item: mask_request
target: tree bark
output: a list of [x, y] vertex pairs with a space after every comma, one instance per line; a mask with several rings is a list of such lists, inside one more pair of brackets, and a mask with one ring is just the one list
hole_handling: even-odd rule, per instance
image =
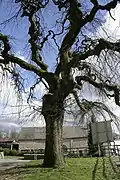
[[55, 102], [51, 101], [51, 97], [47, 96], [45, 96], [43, 102], [43, 106], [42, 113], [44, 116], [46, 124], [46, 138], [45, 149], [45, 153], [43, 165], [45, 167], [60, 167], [65, 165], [64, 160], [62, 146], [62, 130], [64, 114], [63, 102]]

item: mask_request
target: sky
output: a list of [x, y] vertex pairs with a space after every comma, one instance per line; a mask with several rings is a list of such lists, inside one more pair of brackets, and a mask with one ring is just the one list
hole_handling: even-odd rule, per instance
[[[8, 122], [8, 124], [12, 123], [12, 126], [44, 126], [43, 118], [37, 113], [35, 120], [30, 121], [29, 118], [34, 119], [34, 114], [31, 113], [33, 109], [28, 106], [26, 99], [27, 99], [27, 95], [23, 93], [23, 101], [19, 102], [13, 88], [12, 83], [9, 79], [5, 79], [4, 83], [2, 82], [0, 97], [1, 97], [0, 102], [0, 123], [3, 124]], [[27, 19], [23, 18], [16, 21], [11, 21], [5, 25], [0, 25], [0, 31], [5, 34], [10, 35], [12, 50], [15, 54], [17, 56], [26, 60], [30, 59], [29, 46], [27, 42], [29, 38], [25, 35], [28, 30], [29, 26]], [[98, 37], [102, 37], [107, 38], [106, 34], [104, 30], [105, 30], [109, 33], [109, 37], [114, 39], [118, 39], [120, 35], [120, 28], [119, 30], [120, 24], [120, 6], [118, 5], [115, 10], [112, 10], [111, 13], [115, 20], [111, 19], [109, 13], [104, 11], [98, 13], [97, 17], [101, 18], [102, 27], [97, 24], [95, 29], [89, 25], [86, 33], [90, 33], [90, 34], [94, 33]], [[3, 4], [0, 4], [0, 23], [1, 23], [17, 12], [19, 5], [14, 3], [9, 3], [9, 0], [5, 0]], [[46, 48], [42, 54], [46, 61], [49, 64], [51, 72], [54, 69], [56, 56], [57, 56], [57, 51], [52, 41], [50, 41], [50, 45], [47, 45]], [[49, 6], [47, 10], [42, 15], [46, 18], [44, 22], [46, 27], [55, 29], [54, 25], [55, 23], [55, 17], [58, 17], [58, 14], [56, 13], [56, 9], [52, 9], [52, 6]], [[26, 71], [22, 71], [22, 74], [25, 75], [25, 91], [28, 92], [30, 86], [33, 83], [35, 76], [25, 72]], [[39, 84], [35, 91], [36, 96], [40, 99], [45, 92], [45, 89], [43, 85]], [[119, 109], [111, 100], [109, 103], [114, 112], [120, 117]], [[87, 2], [88, 0], [83, 0], [84, 6], [88, 11], [93, 6]], [[33, 106], [37, 107], [42, 104], [40, 100], [34, 100], [31, 104], [32, 108]], [[104, 4], [110, 1], [106, 0], [99, 0], [99, 3]], [[88, 98], [92, 95], [86, 90], [83, 94], [88, 96]], [[20, 117], [18, 112], [21, 110], [22, 114]], [[31, 116], [24, 117], [27, 115], [25, 114], [32, 114]]]

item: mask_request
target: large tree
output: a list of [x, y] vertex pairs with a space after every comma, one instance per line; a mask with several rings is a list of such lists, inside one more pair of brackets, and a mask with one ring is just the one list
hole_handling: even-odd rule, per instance
[[[117, 67], [118, 58], [120, 51], [120, 42], [111, 41], [101, 38], [92, 38], [93, 34], [87, 31], [87, 27], [91, 26], [91, 30], [93, 29], [92, 25], [98, 22], [97, 12], [109, 12], [116, 7], [119, 0], [112, 0], [105, 4], [101, 4], [96, 0], [91, 0], [84, 2], [77, 0], [15, 0], [20, 6], [19, 10], [13, 18], [17, 18], [20, 14], [20, 18], [25, 18], [28, 22], [29, 28], [28, 32], [29, 42], [31, 53], [31, 58], [30, 62], [19, 58], [12, 53], [10, 41], [8, 36], [2, 33], [0, 34], [1, 48], [1, 56], [0, 61], [2, 69], [10, 72], [13, 76], [15, 82], [19, 81], [18, 75], [14, 70], [18, 66], [28, 71], [35, 73], [41, 82], [43, 82], [48, 92], [43, 97], [42, 111], [41, 112], [44, 117], [46, 125], [46, 138], [45, 155], [43, 165], [46, 167], [51, 167], [64, 165], [64, 160], [62, 152], [62, 129], [64, 117], [64, 104], [67, 97], [72, 93], [82, 113], [91, 110], [93, 106], [102, 108], [106, 111], [106, 107], [99, 102], [90, 102], [84, 99], [81, 99], [78, 93], [84, 87], [84, 82], [91, 85], [102, 92], [103, 92], [106, 97], [113, 97], [117, 105], [120, 106], [119, 97], [119, 86], [115, 83], [115, 79], [112, 80], [109, 72], [103, 75], [103, 67], [108, 66], [110, 71], [114, 63]], [[41, 53], [46, 43], [51, 39], [54, 41], [58, 54], [55, 61], [56, 67], [54, 71], [50, 71], [46, 62]], [[59, 29], [59, 32], [56, 32], [56, 28], [48, 29], [44, 28], [42, 23], [43, 19], [42, 12], [46, 12], [50, 6], [56, 13], [52, 20], [56, 19], [56, 25]], [[87, 3], [88, 1], [91, 5], [88, 11], [83, 8], [83, 4]], [[76, 68], [77, 73], [73, 73]], [[111, 12], [110, 14], [112, 19]]]

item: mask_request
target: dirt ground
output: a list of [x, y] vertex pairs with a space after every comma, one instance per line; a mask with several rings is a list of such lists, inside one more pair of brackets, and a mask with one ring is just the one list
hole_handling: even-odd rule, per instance
[[25, 167], [24, 168], [25, 163], [29, 162], [31, 161], [22, 160], [15, 158], [10, 159], [4, 158], [6, 159], [0, 159], [0, 180], [21, 180], [21, 173], [22, 175], [22, 176], [27, 173], [28, 170], [29, 172], [29, 168], [27, 171]]
[[15, 167], [17, 168], [13, 168], [8, 170], [0, 171], [0, 180], [22, 180], [23, 176], [26, 175], [26, 174], [31, 172], [31, 169], [27, 170], [29, 169], [25, 170], [27, 169], [25, 168]]

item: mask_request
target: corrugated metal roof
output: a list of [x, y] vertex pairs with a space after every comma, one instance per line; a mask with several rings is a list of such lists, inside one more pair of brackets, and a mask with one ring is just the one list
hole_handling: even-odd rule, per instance
[[[45, 127], [23, 127], [20, 132], [18, 139], [45, 139], [45, 131], [46, 133]], [[88, 133], [87, 129], [82, 128], [78, 126], [72, 126], [74, 127], [68, 126], [64, 126], [63, 129], [63, 138], [72, 138], [87, 137], [88, 135]]]

